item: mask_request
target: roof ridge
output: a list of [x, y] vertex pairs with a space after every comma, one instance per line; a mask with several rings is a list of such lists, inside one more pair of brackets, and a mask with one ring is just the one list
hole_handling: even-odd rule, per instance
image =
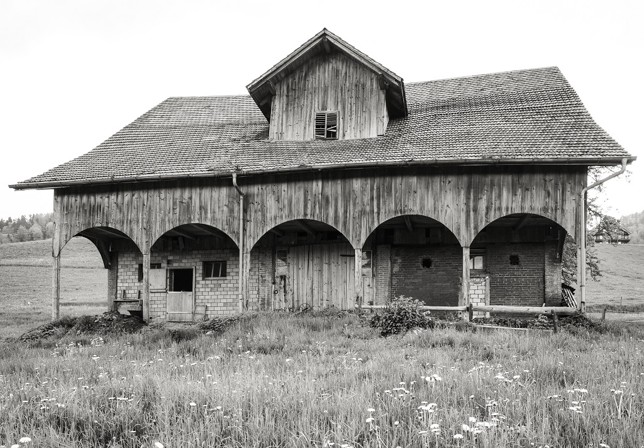
[[563, 74], [560, 69], [556, 66], [547, 66], [545, 67], [541, 67], [525, 69], [520, 69], [497, 72], [490, 72], [473, 75], [452, 77], [442, 78], [424, 81], [411, 81], [405, 83], [407, 87], [431, 83], [444, 81], [461, 80], [485, 77], [488, 76], [518, 73], [525, 72], [523, 73], [535, 72], [544, 71], [542, 72], [551, 71], [555, 71], [559, 73], [565, 81]]

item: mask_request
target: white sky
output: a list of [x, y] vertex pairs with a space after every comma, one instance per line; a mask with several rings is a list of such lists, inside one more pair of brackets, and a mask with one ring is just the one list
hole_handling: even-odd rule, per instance
[[361, 2], [328, 0], [324, 2], [282, 1], [251, 1], [13, 0], [0, 0], [0, 217], [52, 211], [52, 190], [15, 192], [6, 185], [32, 177], [88, 151], [169, 96], [244, 94], [246, 85], [309, 38], [325, 27], [410, 82], [558, 65], [597, 122], [632, 154], [641, 158], [631, 166], [630, 180], [612, 180], [604, 193], [607, 212], [619, 216], [644, 210], [644, 138], [638, 125], [643, 124], [644, 86], [644, 4], [641, 0], [581, 1], [409, 1]]

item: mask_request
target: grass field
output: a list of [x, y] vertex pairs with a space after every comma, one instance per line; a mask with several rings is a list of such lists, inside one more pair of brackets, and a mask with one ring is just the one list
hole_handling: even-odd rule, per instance
[[587, 288], [587, 299], [588, 305], [602, 306], [606, 305], [630, 307], [639, 306], [644, 312], [644, 245], [635, 245], [627, 244], [614, 246], [609, 244], [599, 244], [595, 246], [600, 260], [600, 268], [603, 274], [598, 281], [589, 280]]
[[133, 335], [93, 336], [85, 334], [31, 344], [13, 342], [0, 346], [0, 445], [10, 446], [23, 437], [31, 438], [33, 446], [90, 447], [397, 447], [593, 447], [630, 448], [644, 446], [644, 359], [641, 339], [628, 334], [515, 333], [508, 331], [481, 334], [451, 329], [425, 330], [383, 339], [355, 315], [293, 315], [266, 313], [237, 323], [221, 334], [205, 335], [192, 328], [171, 332], [163, 328], [151, 328]]
[[[51, 240], [42, 240], [22, 243], [0, 244], [0, 301], [2, 308], [0, 315], [0, 339], [18, 336], [29, 329], [51, 320], [51, 295], [52, 281], [51, 258]], [[104, 268], [99, 254], [94, 245], [84, 238], [74, 238], [65, 247], [61, 256], [61, 301], [84, 304], [80, 306], [61, 306], [61, 315], [76, 315], [101, 313], [106, 311], [107, 272]]]

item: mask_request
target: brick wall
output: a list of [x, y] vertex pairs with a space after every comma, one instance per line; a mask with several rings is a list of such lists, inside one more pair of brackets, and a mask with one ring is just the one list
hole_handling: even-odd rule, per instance
[[[392, 296], [396, 297], [402, 295], [423, 301], [429, 305], [458, 305], [462, 268], [462, 248], [457, 245], [434, 245], [430, 246], [391, 246], [391, 261], [392, 265], [391, 282]], [[423, 259], [431, 259], [431, 267], [427, 268], [422, 266]]]
[[[517, 244], [502, 243], [504, 244], [489, 244], [486, 248], [486, 259], [487, 263], [486, 270], [490, 278], [490, 304], [495, 305], [540, 306], [544, 303], [544, 262], [545, 252], [543, 243]], [[518, 256], [518, 264], [514, 265], [510, 262], [510, 256]]]
[[[196, 267], [196, 283], [194, 287], [196, 298], [196, 307], [205, 306], [205, 312], [208, 317], [227, 315], [237, 313], [239, 308], [238, 289], [238, 252], [234, 249], [216, 249], [214, 250], [198, 250], [179, 252], [152, 252], [151, 257], [151, 263], [161, 263], [161, 268], [168, 268], [167, 259], [171, 260], [171, 268], [189, 268]], [[143, 291], [143, 283], [138, 281], [138, 266], [142, 261], [142, 255], [137, 252], [120, 252], [118, 259], [118, 279], [117, 283], [118, 297], [122, 299], [124, 290], [126, 299], [135, 299], [139, 297], [139, 291]], [[203, 279], [202, 261], [227, 261], [227, 276], [220, 278], [209, 278]], [[159, 292], [150, 292], [150, 316], [152, 318], [166, 318], [166, 294]]]
[[[470, 278], [469, 293], [469, 302], [473, 305], [486, 305], [490, 303], [490, 299], [488, 295], [488, 291], [487, 282], [489, 281], [486, 275], [473, 274]], [[478, 312], [474, 312], [474, 317], [486, 317], [490, 313]]]
[[374, 304], [381, 305], [388, 303], [391, 298], [391, 246], [387, 245], [378, 245], [375, 250], [374, 265], [374, 274], [375, 278], [373, 284], [375, 284]]

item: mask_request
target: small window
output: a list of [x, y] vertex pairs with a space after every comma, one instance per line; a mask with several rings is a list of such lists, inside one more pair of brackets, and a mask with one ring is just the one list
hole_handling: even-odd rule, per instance
[[218, 278], [227, 276], [226, 261], [203, 261], [203, 279], [210, 278]]
[[[143, 264], [138, 264], [138, 282], [142, 282], [143, 280]], [[161, 263], [151, 263], [150, 266], [151, 269], [161, 269]]]
[[426, 269], [430, 269], [432, 266], [432, 262], [431, 258], [424, 258], [421, 260], [421, 264], [422, 268]]
[[337, 139], [337, 112], [317, 112], [315, 120], [315, 139]]
[[469, 265], [470, 270], [481, 270], [485, 269], [485, 250], [471, 250], [470, 252]]
[[520, 260], [519, 255], [513, 254], [514, 255], [510, 255], [509, 259], [510, 265], [520, 265]]

